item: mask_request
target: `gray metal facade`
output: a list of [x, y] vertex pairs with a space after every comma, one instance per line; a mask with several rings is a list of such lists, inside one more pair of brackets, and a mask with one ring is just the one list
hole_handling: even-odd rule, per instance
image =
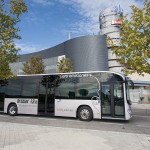
[[105, 36], [96, 35], [94, 36], [86, 36], [73, 39], [66, 42], [65, 43], [65, 55], [72, 60], [73, 64], [74, 71], [94, 71], [98, 70], [102, 71], [103, 70], [107, 71], [108, 69], [108, 51], [107, 49]]
[[[44, 59], [42, 60], [51, 59], [56, 58], [59, 56], [65, 55], [67, 57], [71, 59], [73, 66], [73, 70], [74, 72], [87, 71], [108, 71], [108, 52], [106, 44], [106, 36], [104, 35], [92, 35], [90, 36], [85, 36], [72, 39], [58, 45], [54, 47], [44, 50], [38, 52], [21, 55], [18, 61], [18, 63], [27, 61], [28, 59], [34, 56], [40, 56]], [[53, 65], [57, 66], [57, 64], [55, 60]], [[48, 62], [47, 62], [46, 67], [48, 67]], [[11, 69], [13, 66], [13, 64], [11, 64]], [[46, 73], [52, 73], [50, 71]], [[53, 70], [53, 72], [57, 72], [55, 71]]]

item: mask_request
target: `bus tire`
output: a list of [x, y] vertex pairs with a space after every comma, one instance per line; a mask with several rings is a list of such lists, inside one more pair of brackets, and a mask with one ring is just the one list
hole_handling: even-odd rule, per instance
[[84, 121], [91, 121], [93, 118], [93, 112], [90, 107], [86, 106], [83, 106], [79, 108], [78, 112], [78, 116], [79, 120]]
[[16, 116], [18, 112], [18, 109], [16, 104], [10, 104], [8, 108], [8, 114], [11, 116]]

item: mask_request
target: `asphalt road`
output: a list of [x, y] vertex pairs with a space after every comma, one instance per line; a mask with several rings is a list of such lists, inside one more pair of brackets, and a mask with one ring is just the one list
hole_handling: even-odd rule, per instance
[[93, 120], [89, 122], [86, 122], [80, 121], [77, 119], [72, 118], [48, 117], [34, 116], [20, 115], [13, 117], [8, 115], [2, 114], [0, 114], [0, 122], [5, 122], [22, 124], [39, 125], [44, 126], [61, 127], [66, 128], [85, 129], [96, 130], [109, 131], [113, 131], [129, 133], [145, 134], [150, 135], [150, 116], [134, 115], [130, 121], [125, 121], [107, 120]]

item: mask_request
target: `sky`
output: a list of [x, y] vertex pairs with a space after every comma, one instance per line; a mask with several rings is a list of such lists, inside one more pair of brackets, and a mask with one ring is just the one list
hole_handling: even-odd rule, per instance
[[21, 35], [22, 39], [16, 42], [16, 47], [21, 48], [20, 54], [24, 54], [31, 53], [43, 50], [57, 45], [69, 39], [69, 31], [71, 38], [75, 38], [81, 36], [96, 34], [98, 34], [99, 30], [99, 13], [104, 10], [110, 7], [116, 7], [119, 3], [123, 10], [124, 14], [131, 14], [131, 10], [129, 6], [134, 5], [141, 7], [144, 0], [24, 0], [28, 8], [28, 12], [21, 16], [21, 22], [17, 25], [20, 29], [19, 35]]

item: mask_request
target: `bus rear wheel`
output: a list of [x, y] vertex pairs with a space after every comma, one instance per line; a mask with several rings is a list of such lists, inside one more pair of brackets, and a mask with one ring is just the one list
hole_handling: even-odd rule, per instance
[[93, 117], [93, 113], [91, 109], [92, 108], [90, 108], [87, 106], [81, 106], [83, 107], [79, 108], [78, 112], [78, 116], [79, 120], [84, 121], [91, 121]]
[[17, 106], [16, 104], [10, 104], [8, 108], [8, 114], [11, 116], [16, 116], [18, 111]]

